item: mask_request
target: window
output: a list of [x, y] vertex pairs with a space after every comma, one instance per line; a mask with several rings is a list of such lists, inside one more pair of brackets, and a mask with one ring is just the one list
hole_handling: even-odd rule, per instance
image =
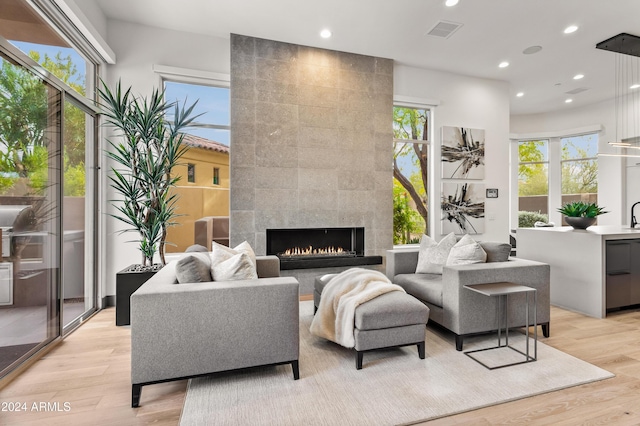
[[170, 102], [186, 102], [188, 106], [197, 100], [197, 104], [194, 110], [194, 116], [199, 115], [187, 132], [190, 134], [229, 146], [230, 140], [230, 119], [229, 100], [230, 96], [228, 87], [219, 87], [196, 84], [190, 84], [171, 81], [164, 81], [165, 93], [165, 99]]
[[518, 179], [518, 209], [519, 223], [518, 227], [532, 227], [536, 221], [544, 221], [548, 220], [548, 206], [549, 185], [548, 162], [548, 140], [532, 140], [518, 142], [518, 156], [519, 160]]
[[580, 200], [591, 202], [597, 202], [597, 191], [598, 187], [597, 176], [598, 171], [597, 162], [597, 153], [598, 139], [597, 134], [591, 134], [587, 135], [575, 136], [561, 139], [561, 164], [562, 182], [561, 184], [563, 203]]
[[220, 169], [216, 167], [214, 167], [213, 170], [213, 184], [216, 185], [220, 185]]
[[393, 190], [394, 218], [394, 244], [407, 244], [419, 242], [423, 233], [428, 235], [428, 196], [427, 192], [429, 171], [428, 166], [430, 114], [428, 109], [421, 109], [395, 106], [393, 127], [394, 137], [394, 153], [393, 164], [394, 186]]
[[[556, 210], [564, 204], [574, 201], [597, 202], [598, 180], [597, 152], [598, 148], [598, 129], [591, 133], [577, 135], [568, 133], [555, 135], [546, 139], [517, 141], [518, 166], [517, 173], [518, 203], [518, 227], [533, 227], [536, 221], [552, 222], [559, 226], [563, 220]], [[514, 183], [516, 173], [514, 169], [512, 177]]]
[[187, 179], [189, 183], [195, 183], [195, 164], [193, 164], [189, 163], [187, 166]]

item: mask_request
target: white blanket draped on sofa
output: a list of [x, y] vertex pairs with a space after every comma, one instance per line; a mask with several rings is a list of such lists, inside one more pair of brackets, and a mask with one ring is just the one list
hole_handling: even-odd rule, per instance
[[317, 312], [312, 321], [310, 329], [311, 333], [332, 341], [348, 348], [355, 347], [354, 332], [355, 309], [360, 305], [380, 295], [393, 291], [400, 291], [405, 292], [403, 288], [394, 284], [381, 272], [360, 268], [351, 268], [333, 277], [324, 288]]

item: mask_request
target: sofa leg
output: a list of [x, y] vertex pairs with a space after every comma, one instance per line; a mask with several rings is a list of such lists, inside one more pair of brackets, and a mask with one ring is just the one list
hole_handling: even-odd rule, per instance
[[299, 361], [297, 360], [295, 360], [291, 362], [291, 366], [292, 366], [294, 380], [298, 380], [300, 376], [299, 373]]
[[142, 385], [134, 384], [132, 386], [132, 408], [140, 407], [139, 406], [139, 401], [140, 401]]
[[363, 352], [357, 351], [356, 354], [356, 368], [357, 370], [361, 370], [362, 369], [363, 359]]
[[458, 351], [462, 351], [463, 347], [463, 336], [457, 335], [456, 334], [455, 340], [456, 346], [456, 350]]
[[419, 355], [420, 359], [425, 359], [425, 343], [424, 341], [417, 344], [418, 350]]
[[547, 338], [550, 336], [550, 323], [546, 323], [548, 324], [542, 324], [542, 329], [543, 335], [546, 339]]

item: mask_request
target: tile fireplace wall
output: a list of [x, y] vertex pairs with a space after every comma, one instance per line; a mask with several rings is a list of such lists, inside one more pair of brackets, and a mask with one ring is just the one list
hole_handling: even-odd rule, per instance
[[[393, 60], [295, 45], [233, 34], [231, 38], [231, 67], [230, 242], [232, 246], [246, 240], [255, 248], [257, 254], [266, 254], [266, 228], [339, 227], [365, 227], [365, 255], [384, 255], [386, 250], [392, 247], [392, 178]], [[305, 271], [308, 277], [328, 272]], [[310, 285], [301, 282], [303, 288]]]

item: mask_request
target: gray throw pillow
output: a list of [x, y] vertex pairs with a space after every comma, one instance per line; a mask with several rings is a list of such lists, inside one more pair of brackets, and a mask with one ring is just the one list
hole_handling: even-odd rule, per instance
[[177, 280], [179, 284], [187, 283], [206, 282], [212, 282], [209, 263], [208, 264], [199, 257], [194, 255], [186, 255], [177, 261], [175, 269]]
[[209, 250], [205, 247], [199, 244], [195, 244], [188, 247], [185, 252], [189, 253], [190, 252], [208, 252]]
[[480, 242], [480, 244], [486, 253], [487, 257], [486, 262], [502, 262], [507, 261], [510, 255], [511, 251], [511, 245], [507, 243], [493, 242]]

